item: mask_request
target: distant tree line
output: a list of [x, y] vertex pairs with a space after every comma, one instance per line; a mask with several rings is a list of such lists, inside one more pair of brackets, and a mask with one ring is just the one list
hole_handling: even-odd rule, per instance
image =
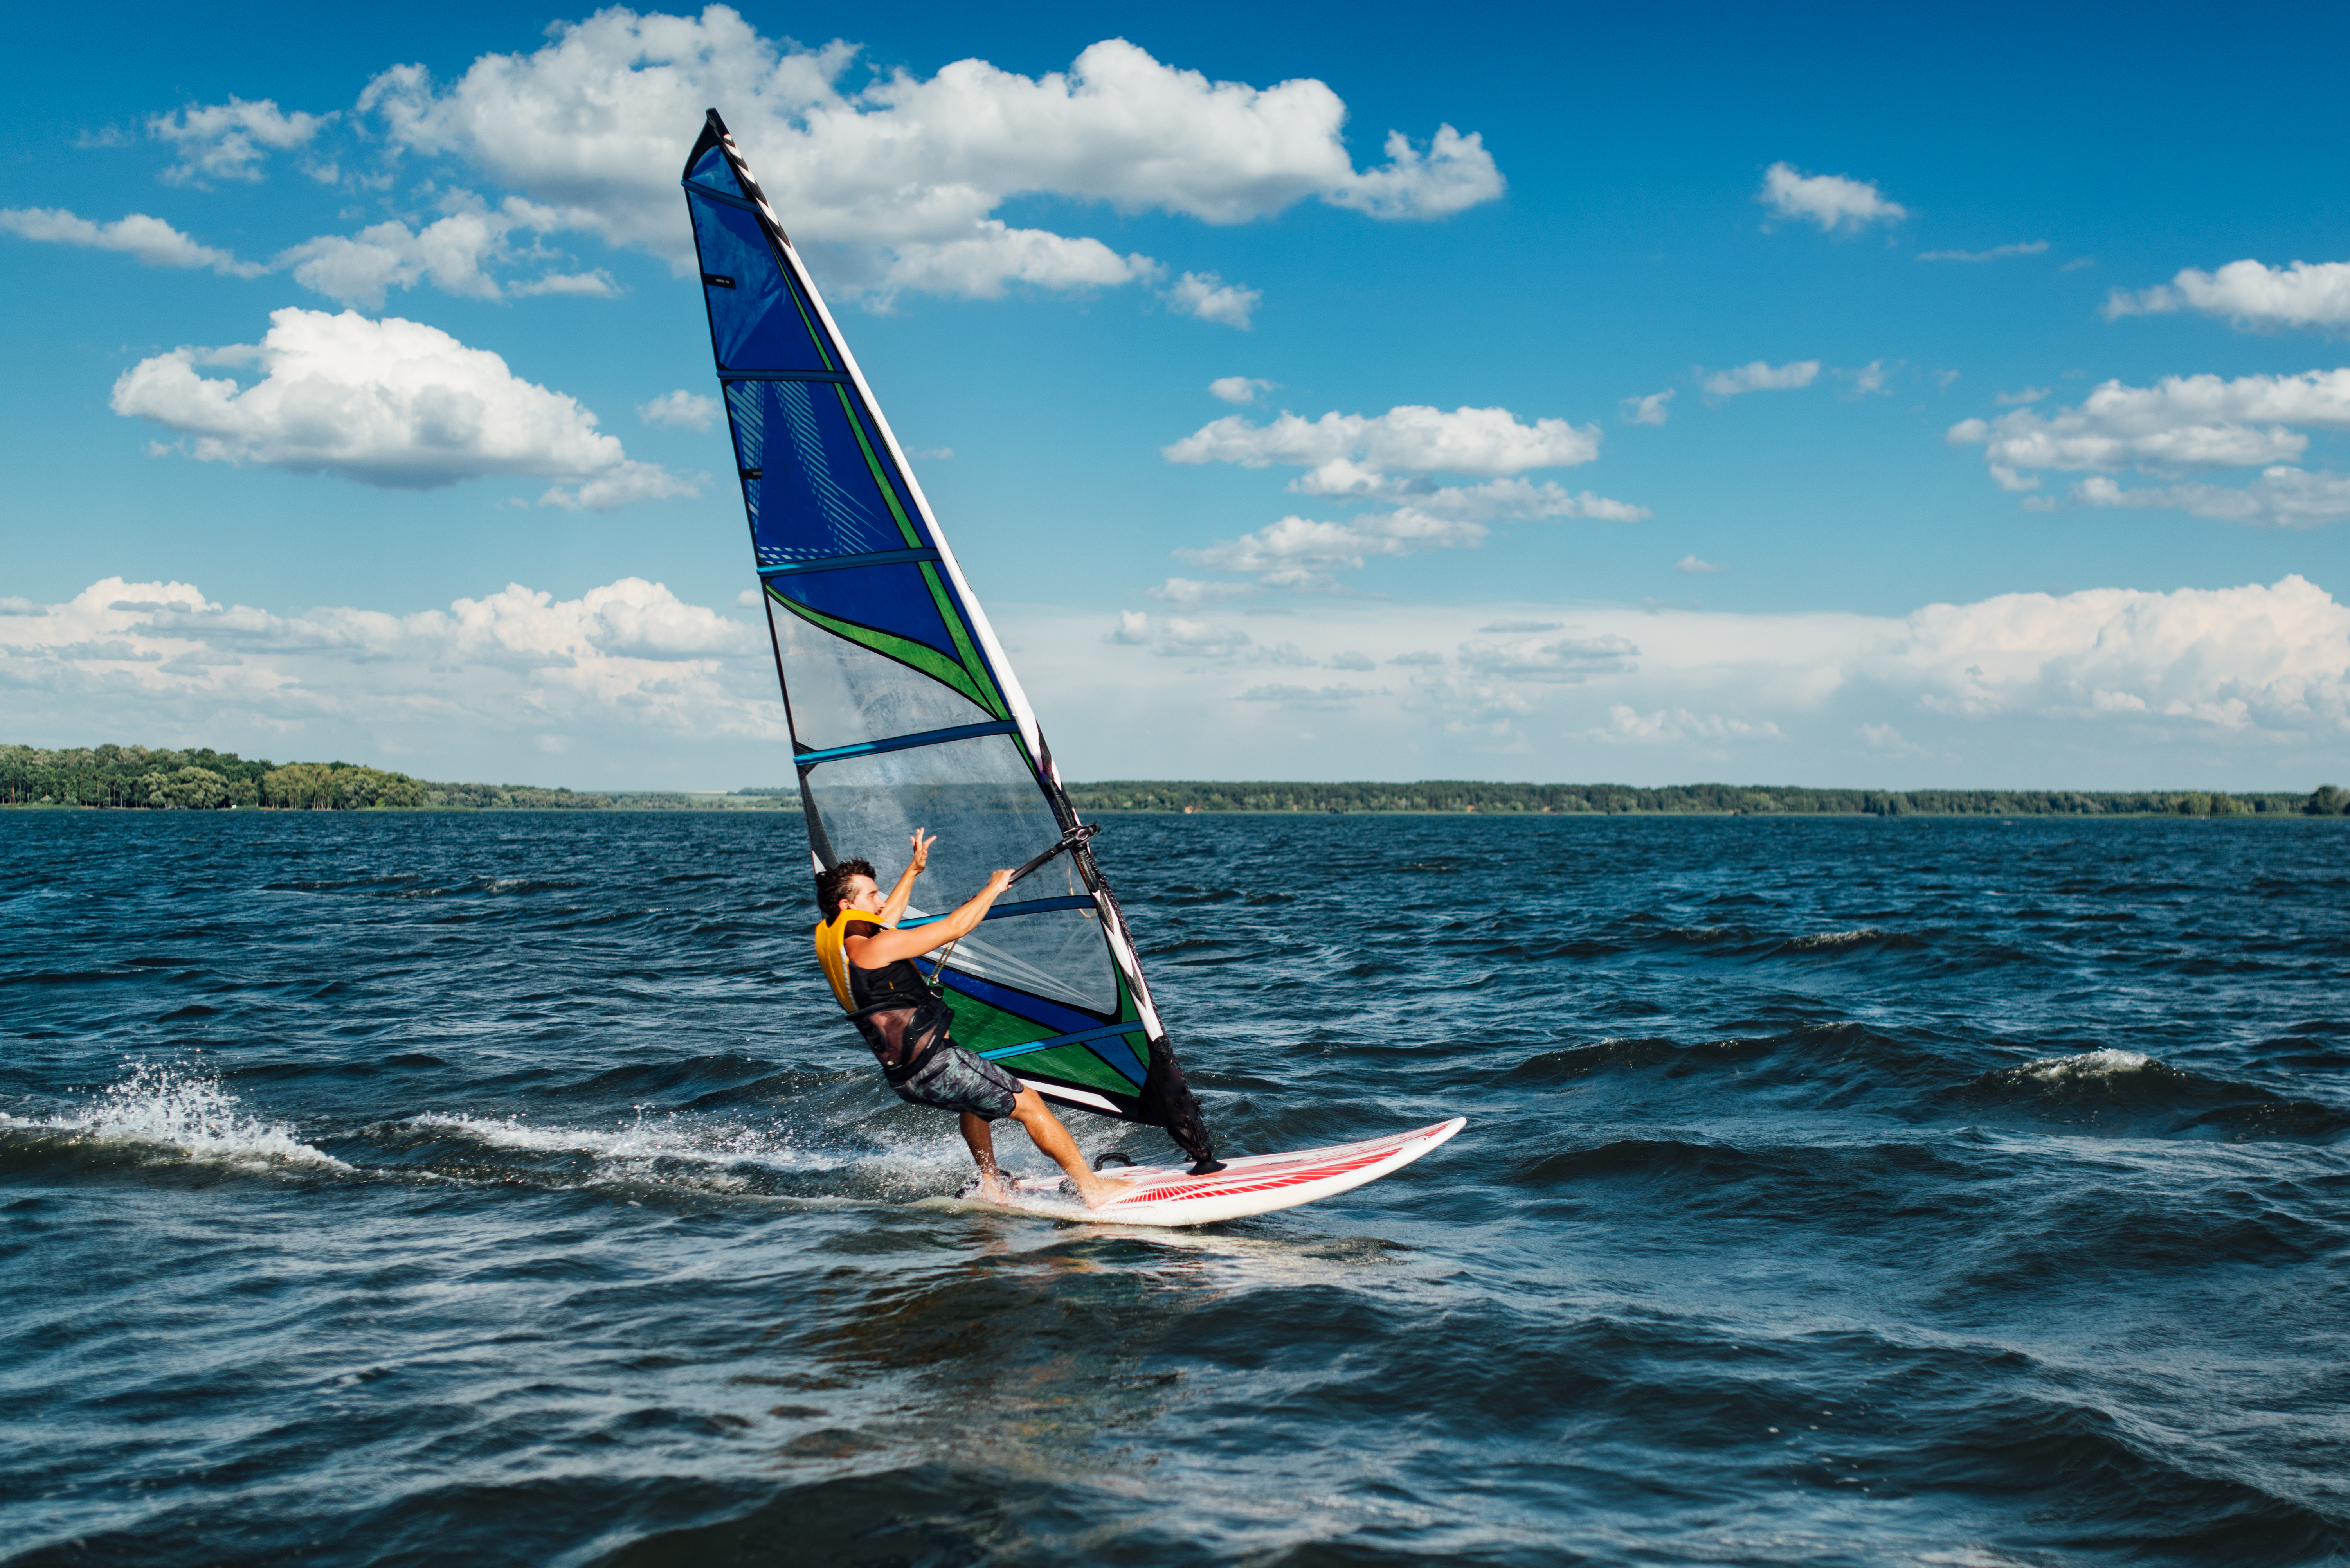
[[1877, 790], [1700, 784], [1648, 788], [1611, 784], [1519, 784], [1449, 781], [1409, 783], [1198, 783], [1138, 781], [1070, 785], [1072, 804], [1086, 811], [1229, 812], [1374, 812], [1605, 815], [1660, 814], [1911, 815], [2331, 815], [2350, 814], [2350, 794], [2328, 784], [2309, 794], [2285, 793]]
[[[2309, 793], [1856, 790], [1710, 784], [1651, 788], [1610, 784], [1520, 784], [1436, 780], [1411, 784], [1141, 781], [1071, 784], [1071, 801], [1082, 811], [1229, 812], [1373, 812], [1605, 815], [1651, 814], [1906, 815], [2178, 815], [2205, 817], [2350, 815], [2350, 791], [2328, 784]], [[517, 784], [438, 783], [345, 762], [279, 763], [199, 748], [180, 751], [110, 745], [54, 751], [0, 744], [0, 805], [160, 808], [576, 810], [797, 809], [800, 799], [789, 786], [750, 786], [724, 794], [671, 792], [602, 793]]]
[[796, 794], [771, 791], [743, 798], [669, 793], [592, 793], [525, 785], [436, 783], [345, 762], [277, 763], [202, 748], [181, 751], [109, 745], [49, 751], [21, 745], [0, 745], [0, 805], [159, 809], [221, 809], [233, 807], [312, 810], [399, 809], [692, 809], [723, 806], [754, 809], [798, 805]]

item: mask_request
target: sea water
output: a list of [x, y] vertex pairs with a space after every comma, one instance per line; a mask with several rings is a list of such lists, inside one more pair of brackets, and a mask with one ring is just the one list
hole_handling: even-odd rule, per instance
[[[12, 1563], [2307, 1563], [2350, 1554], [2350, 823], [1126, 815], [1097, 841], [1221, 1147], [1269, 1152], [1469, 1116], [1460, 1138], [1391, 1179], [1307, 1209], [1183, 1233], [1007, 1217], [943, 1205], [969, 1168], [949, 1117], [890, 1097], [813, 966], [804, 835], [791, 814], [0, 814], [0, 1556]], [[1087, 1149], [1167, 1158], [1161, 1134], [1068, 1113]], [[1008, 1129], [1010, 1164], [1045, 1167]]]

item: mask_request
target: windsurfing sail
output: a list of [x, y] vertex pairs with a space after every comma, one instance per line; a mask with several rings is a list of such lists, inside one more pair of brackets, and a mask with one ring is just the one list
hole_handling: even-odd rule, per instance
[[1150, 998], [1129, 933], [1017, 680], [890, 429], [817, 289], [715, 109], [711, 110], [684, 172], [712, 341], [786, 712], [813, 861], [818, 872], [848, 857], [891, 864], [918, 826], [939, 835], [902, 926], [936, 919], [979, 890], [991, 871], [1040, 861], [929, 974], [952, 1010], [954, 1039], [1060, 1104], [1163, 1127], [1201, 1166], [1213, 1163], [1209, 1135]]

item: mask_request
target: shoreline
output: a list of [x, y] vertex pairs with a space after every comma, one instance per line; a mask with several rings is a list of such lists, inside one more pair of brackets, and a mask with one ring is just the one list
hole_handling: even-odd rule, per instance
[[[2276, 818], [2350, 815], [2350, 792], [2326, 783], [2307, 790], [1954, 788], [1886, 789], [1709, 782], [1647, 786], [1611, 783], [1504, 783], [1456, 779], [1399, 781], [1109, 780], [1065, 784], [1067, 806], [1087, 814], [1790, 817], [1837, 816]], [[713, 811], [788, 812], [802, 809], [797, 785], [754, 784], [730, 790], [634, 788], [584, 790], [515, 783], [433, 781], [346, 761], [277, 763], [202, 748], [175, 751], [109, 745], [57, 751], [0, 743], [0, 808], [172, 810]]]
[[[1089, 819], [1128, 816], [1270, 817], [1479, 817], [1492, 821], [1552, 820], [1572, 822], [1621, 820], [1895, 821], [1899, 820], [2012, 822], [2028, 820], [2073, 822], [2173, 821], [2210, 824], [2319, 823], [2343, 820], [2340, 815], [2280, 811], [2189, 814], [2174, 811], [1814, 811], [1679, 810], [1555, 811], [1399, 808], [1396, 809], [1321, 810], [1256, 808], [1082, 807]], [[388, 805], [340, 808], [229, 806], [192, 811], [183, 808], [107, 806], [85, 804], [0, 802], [0, 814], [84, 812], [120, 815], [242, 815], [272, 817], [417, 815], [439, 816], [543, 815], [558, 816], [672, 815], [797, 815], [794, 809], [733, 805], [651, 806], [648, 805], [552, 806]]]

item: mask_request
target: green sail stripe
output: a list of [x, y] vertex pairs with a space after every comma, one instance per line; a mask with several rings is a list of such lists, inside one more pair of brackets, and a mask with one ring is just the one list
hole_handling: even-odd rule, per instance
[[805, 327], [817, 350], [822, 364], [827, 371], [837, 373], [840, 368], [831, 354], [826, 337], [800, 294], [796, 281], [786, 269], [783, 269], [785, 275], [786, 292], [793, 300]]
[[[1139, 1096], [1140, 1089], [1130, 1079], [1081, 1044], [1073, 1044], [1016, 1057], [994, 1064], [1019, 1077], [1047, 1076], [1101, 1090], [1132, 1100]], [[1147, 1058], [1147, 1051], [1138, 1049], [1137, 1058]]]
[[922, 547], [925, 542], [901, 506], [896, 488], [868, 438], [862, 419], [846, 384], [835, 383], [836, 391], [873, 478], [910, 547]]
[[933, 563], [923, 562], [920, 568], [964, 665], [991, 695], [986, 704], [999, 718], [1010, 718], [1009, 710], [987, 672], [987, 666], [971, 639], [966, 624]]
[[946, 991], [953, 1016], [952, 1035], [956, 1043], [975, 1053], [1016, 1046], [1050, 1036], [1059, 1031], [969, 995], [954, 985], [951, 971]]
[[1009, 717], [998, 702], [990, 702], [990, 689], [983, 689], [962, 666], [924, 643], [892, 633], [838, 619], [788, 598], [770, 584], [768, 596], [797, 617], [827, 632], [908, 665], [941, 681], [1000, 719]]
[[[922, 572], [935, 604], [952, 638], [962, 666], [986, 694], [978, 701], [997, 718], [1010, 718], [1009, 711], [972, 639], [961, 609], [933, 567], [925, 563]], [[896, 485], [868, 437], [864, 423], [846, 385], [836, 384], [836, 391], [874, 480], [909, 545], [921, 548], [923, 538], [900, 504]]]
[[[945, 989], [952, 1014], [951, 1036], [956, 1044], [976, 1054], [1028, 1044], [1058, 1032], [963, 992], [950, 979]], [[1132, 1097], [1139, 1095], [1139, 1085], [1081, 1043], [1008, 1058], [997, 1064], [1018, 1076], [1046, 1075]], [[1139, 1026], [1122, 1039], [1139, 1061], [1149, 1061], [1148, 1041]]]

